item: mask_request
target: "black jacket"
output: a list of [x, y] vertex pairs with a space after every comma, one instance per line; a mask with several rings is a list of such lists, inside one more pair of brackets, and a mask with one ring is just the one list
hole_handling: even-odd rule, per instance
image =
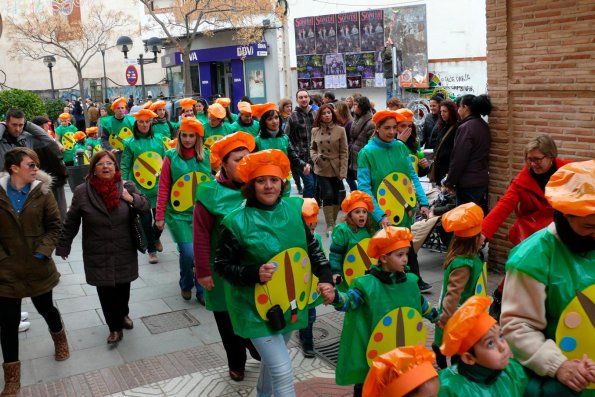
[[446, 185], [449, 186], [465, 188], [476, 187], [487, 187], [489, 179], [488, 166], [488, 162], [490, 146], [490, 131], [487, 123], [480, 116], [468, 116], [458, 125], [449, 167]]

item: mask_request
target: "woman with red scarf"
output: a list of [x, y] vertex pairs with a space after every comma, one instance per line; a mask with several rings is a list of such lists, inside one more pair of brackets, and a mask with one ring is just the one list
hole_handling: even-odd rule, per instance
[[73, 239], [77, 234], [82, 219], [83, 227], [83, 257], [86, 280], [88, 284], [96, 286], [103, 313], [110, 331], [107, 344], [115, 344], [123, 338], [123, 329], [133, 329], [133, 323], [129, 316], [128, 306], [131, 282], [138, 277], [138, 267], [137, 250], [133, 242], [130, 227], [131, 208], [144, 213], [150, 210], [149, 200], [140, 193], [133, 182], [123, 182], [118, 164], [112, 152], [101, 151], [95, 154], [91, 159], [86, 183], [80, 185], [75, 189], [71, 205], [68, 212], [61, 239], [56, 249], [56, 255], [66, 259], [70, 253]]

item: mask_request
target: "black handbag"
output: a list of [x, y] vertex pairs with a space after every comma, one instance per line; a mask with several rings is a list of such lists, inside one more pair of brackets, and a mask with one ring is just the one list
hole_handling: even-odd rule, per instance
[[142, 226], [141, 215], [132, 205], [129, 205], [130, 211], [130, 228], [133, 242], [136, 249], [143, 254], [146, 253], [148, 245], [146, 235]]

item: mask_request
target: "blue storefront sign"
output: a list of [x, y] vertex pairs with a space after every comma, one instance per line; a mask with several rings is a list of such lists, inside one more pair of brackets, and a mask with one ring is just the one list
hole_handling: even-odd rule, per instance
[[[205, 49], [191, 50], [189, 56], [191, 64], [194, 64], [204, 62], [214, 62], [227, 60], [242, 59], [261, 57], [266, 57], [268, 54], [267, 44], [263, 42], [246, 45], [220, 47]], [[181, 51], [176, 53], [165, 55], [161, 57], [161, 65], [165, 68], [183, 64]]]

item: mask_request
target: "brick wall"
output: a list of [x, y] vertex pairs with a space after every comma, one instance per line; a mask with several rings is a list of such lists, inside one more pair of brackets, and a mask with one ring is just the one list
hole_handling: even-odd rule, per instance
[[[505, 191], [510, 182], [523, 166], [523, 146], [532, 138], [546, 132], [558, 143], [559, 157], [582, 160], [595, 158], [595, 3], [591, 0], [562, 1], [540, 0], [486, 0], [488, 91], [495, 109], [489, 117], [492, 139], [492, 149], [490, 155], [490, 207], [492, 208]], [[489, 262], [492, 267], [501, 268], [505, 262], [511, 245], [506, 237], [513, 218], [513, 214], [499, 230], [490, 245]]]

